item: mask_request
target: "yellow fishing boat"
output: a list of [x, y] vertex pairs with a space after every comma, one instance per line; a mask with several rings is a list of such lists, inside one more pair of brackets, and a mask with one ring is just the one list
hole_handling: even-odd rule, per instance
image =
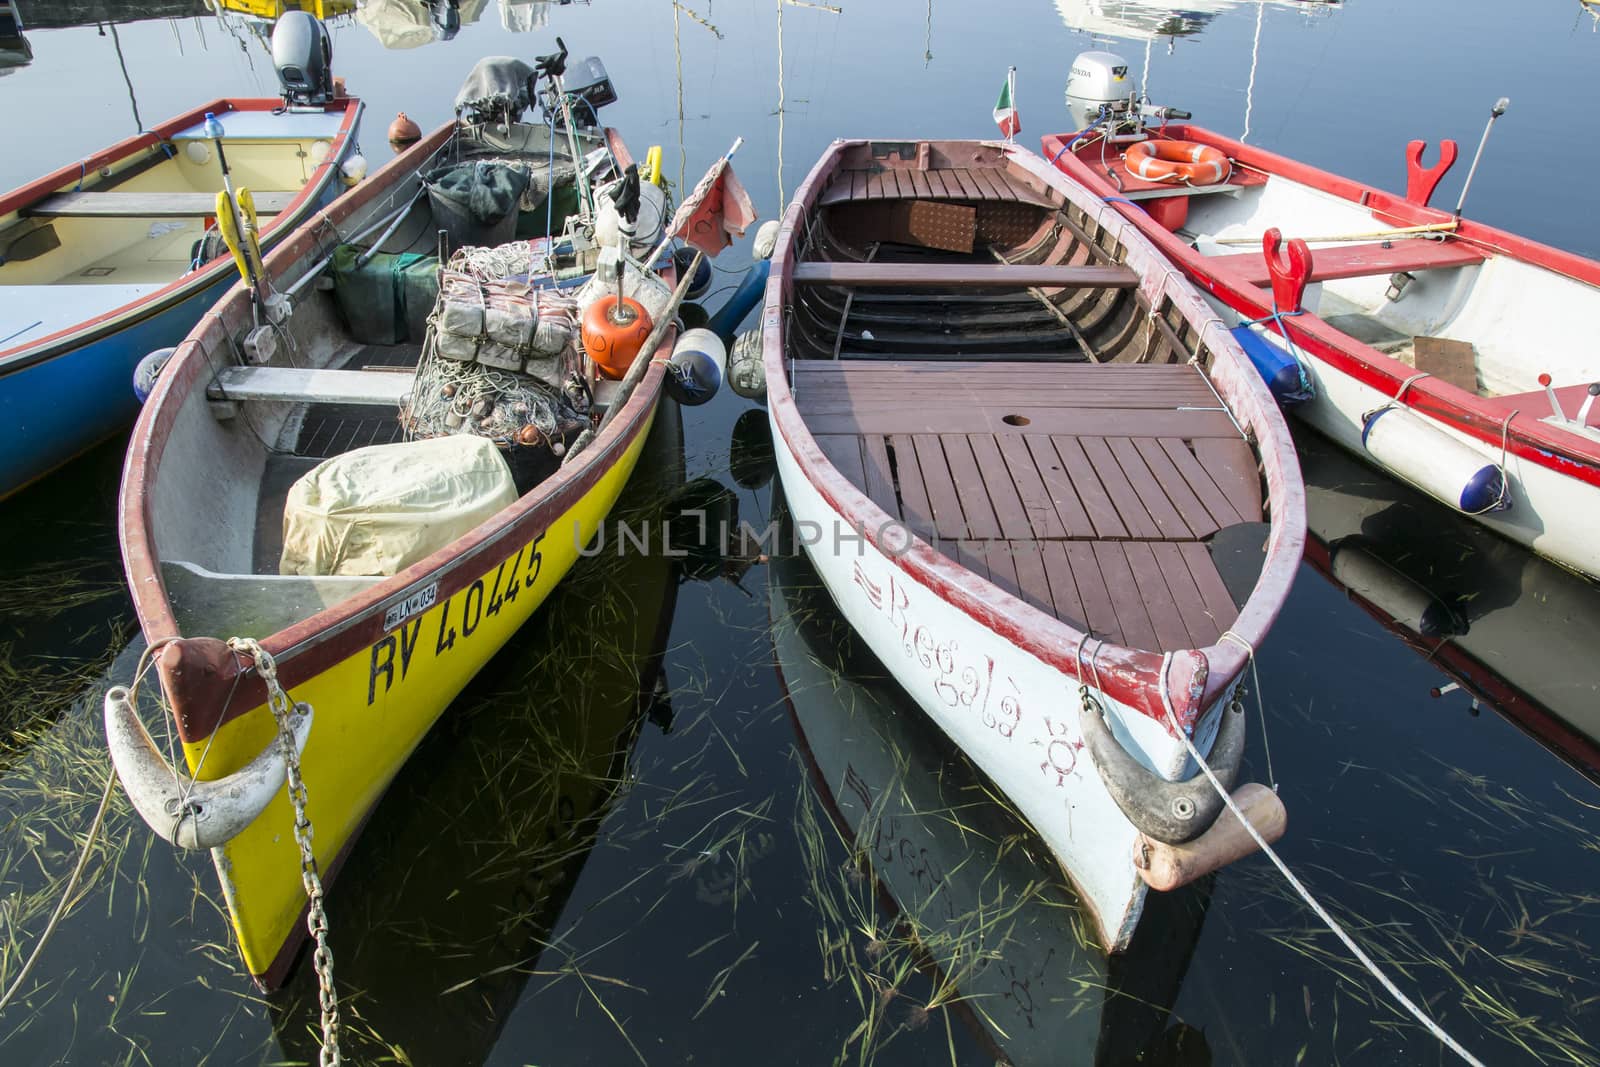
[[[618, 136], [567, 105], [580, 95], [597, 107], [610, 95], [609, 82], [554, 91], [555, 123], [518, 122], [532, 69], [504, 60], [464, 86], [463, 117], [425, 136], [267, 255], [261, 285], [237, 287], [188, 337], [160, 373], [131, 441], [119, 507], [125, 569], [185, 769], [170, 768], [141, 720], [138, 694], [115, 688], [106, 699], [107, 733], [115, 765], [136, 807], [156, 832], [183, 847], [211, 849], [246, 968], [266, 988], [281, 983], [320, 912], [320, 894], [391, 779], [452, 699], [564, 578], [611, 509], [639, 459], [656, 413], [672, 342], [673, 289], [659, 275], [627, 266], [626, 289], [658, 322], [622, 383], [600, 379], [575, 327], [608, 246], [584, 239], [638, 189], [622, 176], [632, 160]], [[508, 195], [494, 219], [460, 216], [448, 193], [459, 178]], [[655, 251], [643, 262], [662, 263], [656, 241], [666, 221], [657, 210], [652, 232], [642, 214], [615, 239]], [[469, 245], [444, 262], [435, 256], [441, 228]], [[460, 334], [450, 324], [477, 306], [476, 327]], [[557, 87], [561, 56], [539, 70]], [[523, 336], [498, 348], [502, 326]]]

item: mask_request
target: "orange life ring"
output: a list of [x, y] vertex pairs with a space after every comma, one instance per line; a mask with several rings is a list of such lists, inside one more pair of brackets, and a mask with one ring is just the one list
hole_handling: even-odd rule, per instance
[[1231, 164], [1226, 154], [1213, 146], [1181, 141], [1161, 140], [1138, 142], [1129, 147], [1124, 156], [1124, 164], [1130, 174], [1146, 181], [1180, 183], [1198, 186], [1215, 184], [1225, 181], [1231, 171]]

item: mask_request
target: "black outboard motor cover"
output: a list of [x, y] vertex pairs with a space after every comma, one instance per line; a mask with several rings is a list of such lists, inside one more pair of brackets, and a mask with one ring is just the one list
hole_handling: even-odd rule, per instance
[[323, 107], [333, 99], [332, 52], [331, 38], [322, 22], [308, 12], [295, 10], [287, 13], [277, 22], [271, 37], [272, 56], [285, 103], [291, 107]]

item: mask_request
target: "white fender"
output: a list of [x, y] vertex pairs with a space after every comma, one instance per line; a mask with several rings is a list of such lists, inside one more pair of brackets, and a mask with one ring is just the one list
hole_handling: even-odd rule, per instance
[[[127, 687], [112, 687], [105, 697], [104, 716], [109, 751], [119, 779], [138, 813], [158, 836], [182, 849], [211, 849], [238, 835], [260, 815], [275, 794], [285, 785], [286, 765], [280, 743], [276, 739], [248, 765], [226, 778], [200, 782], [178, 774], [161, 753], [134, 708]], [[304, 751], [312, 725], [312, 707], [299, 703], [290, 719], [297, 753]]]

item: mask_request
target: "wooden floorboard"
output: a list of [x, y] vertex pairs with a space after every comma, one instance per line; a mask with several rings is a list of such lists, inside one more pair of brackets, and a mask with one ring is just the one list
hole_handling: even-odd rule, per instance
[[[1169, 396], [1162, 402], [1180, 406], [1199, 381], [1192, 368], [1162, 368], [1176, 373], [1094, 378], [1103, 368], [1074, 368], [1073, 383], [1045, 370], [1031, 380], [1009, 382], [986, 366], [967, 374], [899, 374], [834, 367], [796, 369], [796, 395], [802, 405], [823, 409], [805, 417], [819, 448], [840, 473], [942, 554], [1008, 594], [1111, 643], [1156, 651], [1213, 645], [1238, 615], [1204, 540], [1225, 526], [1260, 520], [1261, 490], [1254, 452], [1228, 422], [1231, 437], [1160, 433], [1162, 417], [1194, 414], [1157, 408], [1121, 414], [1113, 432], [1049, 433], [1051, 426], [994, 424], [983, 409], [998, 386], [1050, 397], [1059, 416], [1098, 415], [1118, 392], [1146, 383]], [[899, 411], [919, 414], [923, 421], [865, 430], [859, 423]]]

